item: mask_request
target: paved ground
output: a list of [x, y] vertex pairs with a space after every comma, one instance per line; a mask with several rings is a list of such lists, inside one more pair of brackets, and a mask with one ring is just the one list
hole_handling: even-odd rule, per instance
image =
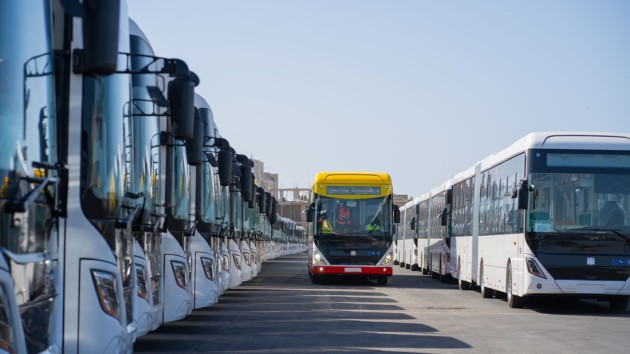
[[311, 285], [306, 272], [306, 255], [295, 255], [267, 262], [257, 278], [225, 293], [214, 306], [194, 312], [184, 320], [165, 325], [135, 342], [134, 351], [138, 353], [317, 353], [326, 352], [361, 353], [365, 352], [434, 353], [534, 353], [626, 353], [630, 352], [630, 313], [612, 315], [604, 304], [583, 301], [551, 300], [535, 302], [525, 309], [510, 309], [504, 299], [482, 299], [478, 291], [459, 291], [454, 284], [444, 284], [429, 277], [395, 266], [395, 274], [386, 287], [361, 279], [333, 279], [322, 285]]

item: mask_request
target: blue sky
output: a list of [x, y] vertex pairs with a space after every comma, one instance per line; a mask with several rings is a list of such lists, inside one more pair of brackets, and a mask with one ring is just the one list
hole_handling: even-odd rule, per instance
[[308, 187], [316, 172], [324, 170], [379, 171], [391, 173], [396, 193], [419, 196], [469, 166], [532, 131], [566, 130], [630, 133], [630, 1], [557, 1], [539, 1], [305, 0], [128, 0], [129, 14], [145, 32], [158, 56], [182, 58], [202, 79], [197, 91], [209, 102], [222, 135], [241, 153], [263, 161], [268, 172], [278, 173], [281, 188]]

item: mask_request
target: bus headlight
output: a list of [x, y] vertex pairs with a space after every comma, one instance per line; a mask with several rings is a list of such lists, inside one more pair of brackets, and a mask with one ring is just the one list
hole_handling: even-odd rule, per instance
[[223, 258], [223, 269], [225, 272], [229, 272], [230, 264], [229, 259], [229, 255], [226, 253], [225, 253], [222, 258]]
[[201, 257], [201, 261], [204, 272], [206, 278], [213, 282], [214, 279], [214, 275], [213, 262], [210, 258]]
[[115, 318], [120, 321], [120, 311], [117, 294], [116, 278], [114, 274], [106, 271], [93, 270], [91, 271], [96, 291], [101, 307], [105, 313]]
[[245, 263], [247, 266], [251, 266], [250, 255], [248, 252], [243, 252], [243, 256]]
[[240, 259], [240, 255], [235, 253], [233, 254], [232, 255], [235, 267], [240, 270], [241, 268]]
[[172, 259], [171, 263], [175, 279], [178, 286], [186, 290], [186, 268], [184, 262], [174, 261]]
[[145, 299], [148, 303], [149, 300], [148, 297], [148, 293], [145, 273], [145, 269], [143, 266], [139, 265], [136, 264], [136, 268], [137, 288], [137, 295], [141, 298]]
[[327, 261], [319, 251], [315, 251], [313, 255], [313, 259], [315, 263], [319, 264], [323, 264], [323, 265], [327, 264]]
[[391, 252], [387, 252], [387, 253], [382, 259], [380, 265], [385, 265], [393, 261], [393, 256]]
[[526, 257], [526, 259], [527, 269], [529, 273], [535, 275], [544, 279], [546, 279], [546, 277], [540, 268], [534, 258]]

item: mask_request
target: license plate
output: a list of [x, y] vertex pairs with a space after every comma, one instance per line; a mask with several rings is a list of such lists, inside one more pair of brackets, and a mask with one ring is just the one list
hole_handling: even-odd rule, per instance
[[359, 273], [361, 272], [361, 268], [354, 268], [346, 267], [345, 269], [344, 267], [344, 272], [349, 273], [355, 273], [359, 272]]

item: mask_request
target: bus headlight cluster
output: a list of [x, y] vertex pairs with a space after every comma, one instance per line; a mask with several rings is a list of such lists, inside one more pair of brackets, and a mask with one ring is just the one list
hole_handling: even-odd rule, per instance
[[214, 274], [213, 263], [212, 259], [211, 259], [204, 257], [200, 257], [201, 261], [204, 272], [206, 278], [213, 282], [214, 279]]
[[174, 261], [172, 259], [171, 263], [174, 275], [177, 285], [183, 289], [187, 289], [186, 282], [186, 268], [184, 262]]
[[247, 266], [251, 266], [250, 255], [248, 252], [243, 252], [243, 256], [245, 263]]
[[94, 270], [91, 271], [96, 291], [101, 307], [105, 313], [115, 318], [120, 321], [120, 309], [118, 301], [117, 293], [116, 278], [114, 274], [106, 271]]
[[146, 301], [150, 300], [148, 298], [147, 281], [146, 283], [145, 269], [144, 267], [140, 265], [136, 265], [137, 290], [137, 295], [141, 298], [145, 299]]
[[228, 254], [224, 254], [222, 258], [223, 258], [223, 269], [225, 272], [229, 272], [229, 267], [230, 265], [229, 260], [229, 256]]
[[325, 265], [328, 263], [322, 254], [318, 251], [314, 251], [313, 255], [313, 259], [316, 264], [321, 264]]
[[385, 265], [393, 261], [393, 256], [391, 252], [387, 252], [385, 256], [381, 259], [381, 261], [380, 265]]
[[240, 259], [240, 255], [235, 253], [232, 254], [232, 255], [235, 267], [240, 270], [241, 268]]
[[546, 277], [540, 268], [534, 258], [526, 257], [526, 261], [527, 267], [529, 273], [535, 275], [544, 279], [546, 279]]

